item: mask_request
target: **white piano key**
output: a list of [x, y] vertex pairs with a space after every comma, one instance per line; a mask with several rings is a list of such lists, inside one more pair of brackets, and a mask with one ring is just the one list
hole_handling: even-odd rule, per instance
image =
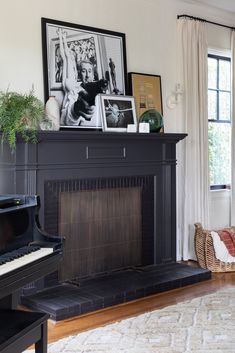
[[8, 273], [23, 266], [33, 262], [50, 254], [53, 252], [53, 248], [40, 248], [40, 249], [33, 252], [25, 255], [19, 258], [13, 260], [4, 264], [0, 265], [0, 276], [4, 274]]

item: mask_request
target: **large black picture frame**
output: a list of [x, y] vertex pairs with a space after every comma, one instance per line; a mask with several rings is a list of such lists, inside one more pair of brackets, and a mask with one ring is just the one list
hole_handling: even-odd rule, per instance
[[[127, 90], [126, 42], [124, 33], [117, 32], [76, 24], [45, 18], [41, 18], [42, 32], [42, 47], [43, 61], [44, 93], [45, 103], [50, 96], [55, 96], [60, 106], [60, 110], [61, 128], [98, 129], [102, 128], [101, 117], [95, 111], [95, 96], [99, 93], [103, 93], [119, 95], [125, 95]], [[90, 65], [83, 62], [91, 62], [93, 69], [93, 83], [86, 84], [81, 73], [81, 67]], [[83, 107], [89, 109], [89, 114], [80, 109], [79, 102], [85, 100]]]

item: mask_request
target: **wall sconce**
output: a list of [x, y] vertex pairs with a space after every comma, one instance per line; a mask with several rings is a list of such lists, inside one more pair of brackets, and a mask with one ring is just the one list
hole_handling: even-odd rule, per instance
[[177, 82], [175, 91], [173, 91], [171, 95], [167, 97], [166, 103], [168, 108], [173, 109], [179, 104], [180, 100], [180, 98], [183, 94], [184, 93], [182, 85], [179, 82], [178, 84]]

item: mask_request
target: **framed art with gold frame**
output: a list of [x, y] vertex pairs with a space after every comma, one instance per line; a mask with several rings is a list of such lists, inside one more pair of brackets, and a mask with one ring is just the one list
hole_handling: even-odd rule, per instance
[[129, 94], [135, 97], [136, 106], [136, 110], [138, 121], [142, 114], [146, 111], [151, 109], [155, 109], [163, 115], [162, 100], [161, 77], [160, 75], [145, 74], [143, 73], [130, 72], [128, 75], [129, 90]]

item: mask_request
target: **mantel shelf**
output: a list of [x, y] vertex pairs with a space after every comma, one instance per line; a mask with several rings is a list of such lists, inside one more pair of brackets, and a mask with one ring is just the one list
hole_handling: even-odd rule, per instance
[[139, 141], [148, 140], [171, 142], [177, 142], [185, 138], [188, 135], [185, 133], [131, 133], [109, 132], [95, 131], [67, 130], [63, 130], [59, 131], [42, 131], [38, 132], [38, 141], [59, 139], [61, 138], [65, 139], [69, 138], [70, 139], [81, 140], [92, 139], [101, 141], [102, 140], [116, 140], [114, 141], [121, 140], [135, 140]]

